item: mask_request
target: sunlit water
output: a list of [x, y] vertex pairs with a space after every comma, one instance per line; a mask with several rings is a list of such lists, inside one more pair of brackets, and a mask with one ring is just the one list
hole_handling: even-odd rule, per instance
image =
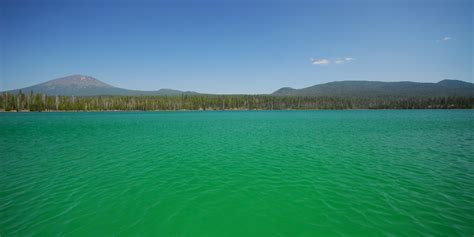
[[424, 235], [447, 236], [472, 236], [474, 232], [474, 111], [340, 111], [212, 112], [46, 113], [0, 113], [0, 236], [111, 236], [336, 236], [413, 236]]

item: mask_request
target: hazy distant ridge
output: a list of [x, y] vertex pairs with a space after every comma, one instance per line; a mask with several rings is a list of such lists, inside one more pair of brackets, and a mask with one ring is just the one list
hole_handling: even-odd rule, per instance
[[[405, 81], [400, 82], [360, 81], [340, 81], [320, 84], [305, 88], [299, 89], [295, 89], [288, 87], [281, 88], [270, 95], [278, 96], [306, 96], [329, 97], [352, 97], [356, 98], [377, 97], [447, 97], [451, 96], [466, 97], [474, 97], [474, 84], [467, 82], [456, 80], [443, 80], [437, 83], [422, 83]], [[42, 93], [50, 95], [83, 96], [113, 95], [120, 96], [161, 95], [199, 94], [197, 92], [168, 89], [162, 89], [154, 91], [149, 91], [131, 90], [115, 87], [105, 83], [93, 77], [82, 75], [73, 75], [52, 80], [32, 86], [7, 92], [18, 93], [20, 89], [24, 94], [32, 91], [35, 93]]]
[[273, 95], [284, 96], [313, 96], [336, 97], [381, 97], [385, 96], [402, 97], [446, 97], [451, 96], [474, 97], [474, 84], [472, 83], [456, 80], [443, 80], [437, 83], [422, 83], [405, 81], [401, 82], [358, 81], [339, 81], [316, 85], [310, 87], [299, 89], [295, 89], [288, 87], [281, 88], [273, 93]]
[[71, 76], [63, 77], [28, 87], [9, 91], [7, 92], [18, 93], [20, 89], [24, 93], [28, 93], [32, 90], [35, 93], [42, 93], [50, 95], [62, 95], [87, 96], [110, 95], [128, 96], [151, 95], [171, 95], [192, 94], [196, 94], [196, 92], [182, 91], [170, 89], [162, 89], [154, 91], [148, 91], [132, 90], [115, 87], [105, 83], [91, 76], [79, 75], [73, 75]]

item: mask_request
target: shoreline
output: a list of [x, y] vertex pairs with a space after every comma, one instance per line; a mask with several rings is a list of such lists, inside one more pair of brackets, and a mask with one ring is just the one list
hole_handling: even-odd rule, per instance
[[474, 110], [474, 108], [426, 108], [404, 109], [405, 108], [397, 109], [389, 109], [367, 108], [362, 108], [360, 109], [286, 109], [276, 110], [254, 109], [235, 109], [213, 110], [64, 110], [32, 111], [1, 111], [0, 109], [0, 113], [77, 113], [100, 112], [112, 113], [116, 112], [213, 112], [236, 111], [347, 111], [370, 110], [374, 111], [387, 110]]

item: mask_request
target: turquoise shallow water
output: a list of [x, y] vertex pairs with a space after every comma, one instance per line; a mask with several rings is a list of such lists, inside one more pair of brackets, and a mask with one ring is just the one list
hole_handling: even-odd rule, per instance
[[377, 236], [473, 236], [474, 230], [474, 111], [290, 111], [95, 113], [0, 113], [0, 236], [105, 236]]

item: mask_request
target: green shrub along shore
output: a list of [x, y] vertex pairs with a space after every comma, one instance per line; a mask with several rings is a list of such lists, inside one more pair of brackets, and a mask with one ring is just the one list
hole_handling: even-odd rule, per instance
[[18, 94], [4, 93], [0, 97], [0, 111], [118, 111], [136, 111], [173, 110], [291, 110], [348, 109], [474, 109], [474, 97], [361, 97], [333, 97], [299, 96], [253, 95], [207, 95], [203, 94], [191, 95], [184, 94], [177, 96], [62, 96], [58, 95], [54, 96], [32, 92], [25, 94], [20, 91]]

